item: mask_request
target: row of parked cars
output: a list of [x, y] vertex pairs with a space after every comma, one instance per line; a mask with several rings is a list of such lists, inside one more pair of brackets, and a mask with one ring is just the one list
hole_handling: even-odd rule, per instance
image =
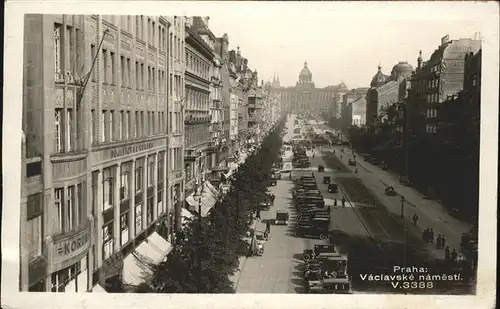
[[295, 232], [295, 236], [318, 238], [323, 239], [327, 239], [329, 234], [330, 217], [330, 213], [325, 207], [325, 201], [318, 188], [315, 178], [312, 176], [303, 176], [299, 179], [296, 180], [295, 187], [292, 195], [297, 211], [297, 224]]
[[292, 166], [295, 168], [308, 168], [312, 165], [306, 153], [306, 148], [302, 145], [295, 145], [292, 150], [293, 151]]
[[348, 255], [340, 253], [337, 246], [330, 244], [325, 245], [315, 245], [313, 249], [305, 249], [302, 255], [304, 263], [304, 275], [306, 292], [316, 294], [330, 294], [334, 293], [345, 294], [351, 293], [351, 288], [350, 279], [348, 273]]

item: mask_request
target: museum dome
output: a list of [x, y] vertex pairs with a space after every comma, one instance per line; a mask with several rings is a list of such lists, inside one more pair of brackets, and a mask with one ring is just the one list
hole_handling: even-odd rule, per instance
[[381, 68], [382, 70], [382, 68], [379, 64], [377, 73], [374, 75], [370, 84], [371, 87], [375, 88], [380, 86], [384, 84], [388, 79], [390, 77], [382, 73]]
[[393, 67], [391, 73], [391, 77], [396, 78], [400, 76], [405, 77], [411, 76], [411, 75], [414, 70], [414, 69], [408, 62], [404, 61], [405, 62], [401, 61]]
[[301, 71], [299, 75], [299, 82], [304, 83], [311, 83], [312, 81], [312, 74], [307, 65], [307, 61], [304, 62], [304, 67]]

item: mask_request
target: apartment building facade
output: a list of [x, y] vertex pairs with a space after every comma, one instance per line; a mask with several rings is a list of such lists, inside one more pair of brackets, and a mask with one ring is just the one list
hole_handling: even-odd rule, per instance
[[20, 291], [82, 292], [105, 289], [113, 279], [118, 278], [131, 285], [138, 285], [144, 278], [134, 265], [141, 264], [139, 256], [166, 256], [171, 249], [176, 215], [173, 196], [181, 200], [182, 194], [168, 194], [176, 182], [182, 187], [183, 174], [172, 175], [173, 171], [182, 170], [182, 158], [175, 160], [171, 146], [170, 114], [169, 103], [173, 85], [169, 63], [177, 44], [169, 39], [173, 18], [145, 16], [50, 15], [25, 15], [25, 40], [23, 98], [23, 129], [25, 137], [24, 178], [21, 203], [20, 271]]
[[185, 193], [187, 210], [197, 213], [201, 211], [203, 216], [207, 215], [216, 202], [217, 192], [207, 179], [209, 170], [207, 165], [210, 152], [211, 136], [210, 137], [211, 115], [210, 109], [212, 70], [215, 60], [214, 49], [199, 35], [196, 25], [198, 17], [192, 17], [186, 25], [186, 33], [185, 40], [186, 44], [185, 53], [186, 62], [185, 81], [186, 102], [184, 122], [185, 132], [185, 152], [184, 156], [186, 180]]

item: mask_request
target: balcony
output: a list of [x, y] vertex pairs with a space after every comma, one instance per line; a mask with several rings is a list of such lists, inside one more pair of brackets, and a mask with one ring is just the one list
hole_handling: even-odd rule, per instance
[[186, 150], [185, 151], [184, 156], [184, 160], [188, 162], [194, 162], [200, 155], [199, 153], [194, 150], [190, 149]]

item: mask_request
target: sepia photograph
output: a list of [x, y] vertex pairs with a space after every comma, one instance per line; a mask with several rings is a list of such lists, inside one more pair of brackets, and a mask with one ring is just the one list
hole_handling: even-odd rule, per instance
[[[442, 299], [441, 307], [484, 308], [494, 302], [497, 137], [498, 117], [498, 28], [498, 14], [489, 3], [448, 6], [449, 17], [442, 17], [442, 4], [422, 3], [422, 9], [404, 4], [313, 3], [292, 4], [210, 3], [123, 2], [121, 9], [111, 2], [91, 8], [80, 3], [40, 4], [38, 8], [12, 4], [5, 28], [15, 28], [19, 48], [6, 54], [20, 63], [8, 65], [5, 85], [14, 99], [4, 99], [4, 186], [9, 185], [3, 202], [2, 239], [2, 269], [17, 269], [1, 282], [18, 295], [7, 299], [2, 288], [2, 304], [14, 308], [55, 308], [59, 293], [72, 302], [103, 298], [111, 309], [115, 300], [128, 307], [147, 306], [140, 294], [173, 295], [187, 301], [202, 294], [212, 294], [210, 303], [223, 309], [241, 300], [241, 307], [302, 308], [319, 296], [315, 306], [362, 307], [336, 302], [337, 298], [353, 303], [368, 295], [398, 298], [398, 307], [437, 307], [431, 299]], [[53, 303], [20, 306], [29, 299], [54, 297]], [[425, 297], [428, 302], [401, 303], [411, 295]], [[234, 296], [218, 302], [213, 294]], [[387, 308], [397, 305], [386, 300], [378, 305]], [[208, 302], [185, 307], [209, 307]], [[470, 297], [466, 302], [452, 296]]]

